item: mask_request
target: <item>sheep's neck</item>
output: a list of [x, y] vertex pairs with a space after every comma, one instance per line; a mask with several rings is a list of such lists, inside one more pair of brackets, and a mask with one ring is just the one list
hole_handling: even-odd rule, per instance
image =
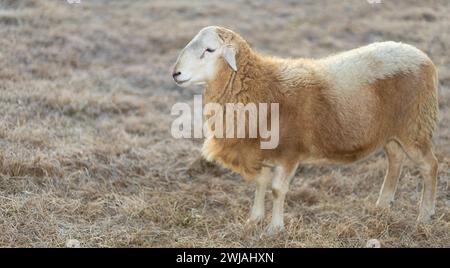
[[230, 96], [233, 96], [234, 87], [234, 83], [236, 79], [236, 73], [232, 71], [227, 72], [223, 73], [227, 73], [221, 77], [219, 81], [215, 81], [206, 87], [205, 92], [205, 97], [206, 103], [213, 102], [221, 104], [225, 104], [231, 100]]
[[275, 70], [270, 70], [273, 66], [270, 64], [265, 64], [263, 58], [257, 55], [253, 55], [238, 61], [239, 71], [235, 72], [228, 66], [223, 66], [217, 79], [208, 85], [205, 90], [205, 103], [215, 102], [220, 104], [233, 103], [247, 103], [252, 102], [256, 103], [265, 102], [274, 102], [278, 87], [272, 83], [277, 80], [270, 76], [275, 74]]

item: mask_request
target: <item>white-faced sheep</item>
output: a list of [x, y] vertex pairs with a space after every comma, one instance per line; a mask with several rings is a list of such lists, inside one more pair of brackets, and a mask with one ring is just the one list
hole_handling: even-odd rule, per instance
[[202, 29], [182, 51], [174, 67], [173, 78], [180, 85], [205, 84], [204, 98], [206, 103], [279, 103], [279, 146], [271, 150], [260, 149], [259, 138], [231, 139], [210, 137], [204, 142], [203, 155], [208, 160], [212, 160], [239, 173], [247, 180], [256, 182], [255, 200], [250, 215], [249, 222], [258, 222], [264, 218], [264, 199], [267, 185], [272, 182], [273, 206], [272, 219], [268, 231], [272, 233], [283, 230], [283, 205], [290, 182], [299, 164], [351, 163], [365, 158], [383, 147], [389, 163], [387, 173], [377, 202], [378, 206], [388, 206], [392, 203], [405, 154], [421, 168], [424, 184], [418, 220], [427, 221], [434, 214], [438, 164], [432, 150], [432, 137], [437, 119], [438, 110], [437, 93], [438, 81], [436, 68], [430, 59], [421, 51], [407, 44], [392, 42], [376, 43], [319, 60], [301, 59], [283, 59], [265, 56], [254, 51], [242, 37], [230, 30], [220, 27], [213, 26]]

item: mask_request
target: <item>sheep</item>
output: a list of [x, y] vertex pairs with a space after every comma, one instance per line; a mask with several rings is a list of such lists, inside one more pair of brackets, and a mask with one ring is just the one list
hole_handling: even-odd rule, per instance
[[263, 150], [259, 146], [260, 137], [253, 139], [218, 139], [213, 136], [205, 139], [201, 154], [209, 161], [213, 161], [242, 175], [245, 180], [255, 182], [256, 189], [248, 223], [254, 224], [264, 219], [264, 200], [267, 187], [271, 183], [273, 198], [272, 220], [266, 230], [270, 235], [284, 231], [284, 200], [291, 180], [300, 164], [350, 164], [367, 158], [383, 148], [388, 161], [388, 167], [376, 205], [387, 208], [392, 204], [405, 155], [420, 168], [424, 184], [417, 221], [429, 221], [435, 212], [438, 162], [433, 152], [432, 138], [438, 115], [437, 89], [438, 85], [437, 71], [431, 59], [420, 50], [410, 45], [390, 41], [376, 43], [321, 59], [288, 59], [266, 56], [254, 51], [240, 35], [228, 29], [217, 26], [209, 26], [201, 30], [180, 53], [173, 70], [173, 78], [178, 85], [184, 87], [196, 84], [205, 85], [204, 95], [205, 103], [279, 103], [279, 145], [275, 149]]

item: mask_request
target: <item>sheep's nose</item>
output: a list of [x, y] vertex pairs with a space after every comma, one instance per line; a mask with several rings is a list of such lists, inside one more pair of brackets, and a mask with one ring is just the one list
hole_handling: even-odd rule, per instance
[[179, 72], [174, 72], [172, 75], [174, 79], [175, 81], [177, 76], [178, 77], [180, 74], [181, 76], [181, 72], [177, 71]]

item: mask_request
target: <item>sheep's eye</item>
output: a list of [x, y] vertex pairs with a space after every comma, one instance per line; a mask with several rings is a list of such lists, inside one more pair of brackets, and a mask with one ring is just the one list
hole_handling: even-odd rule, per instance
[[205, 52], [207, 52], [211, 53], [215, 51], [215, 49], [207, 48], [206, 48], [200, 57], [200, 59], [203, 59], [205, 54], [207, 53]]

